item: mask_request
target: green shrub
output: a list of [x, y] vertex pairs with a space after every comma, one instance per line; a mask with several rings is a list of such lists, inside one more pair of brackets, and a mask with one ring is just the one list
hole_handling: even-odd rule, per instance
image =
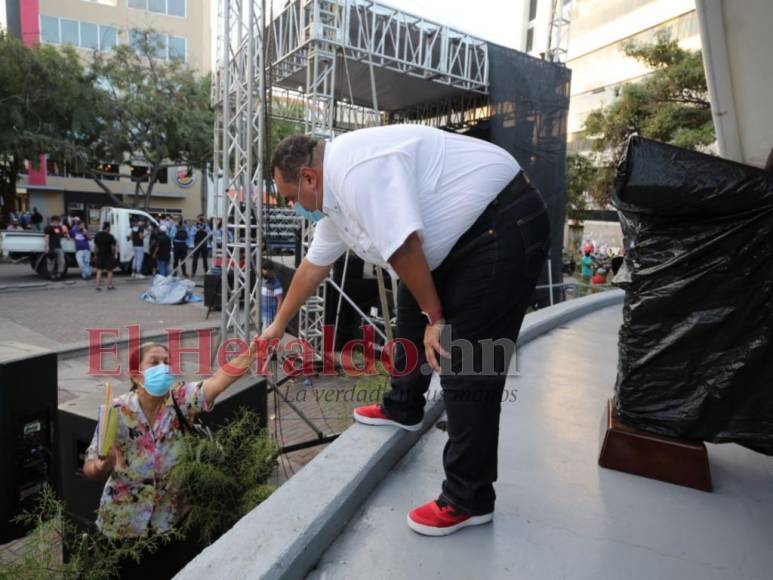
[[[47, 485], [40, 493], [33, 508], [15, 519], [22, 525], [32, 527], [31, 531], [22, 543], [17, 557], [0, 563], [0, 579], [5, 580], [103, 580], [118, 577], [120, 562], [130, 559], [139, 561], [144, 554], [154, 552], [169, 541], [180, 537], [179, 532], [173, 531], [155, 536], [128, 540], [112, 540], [95, 529], [87, 531], [67, 518], [63, 504]], [[66, 563], [63, 557], [64, 553], [68, 555]]]
[[209, 544], [229, 529], [242, 517], [267, 498], [275, 489], [266, 483], [273, 471], [279, 454], [279, 446], [268, 438], [264, 430], [260, 426], [258, 414], [243, 408], [236, 417], [218, 429], [213, 440], [196, 435], [186, 434], [184, 451], [172, 471], [172, 475], [191, 508], [182, 522], [182, 527], [190, 539]]

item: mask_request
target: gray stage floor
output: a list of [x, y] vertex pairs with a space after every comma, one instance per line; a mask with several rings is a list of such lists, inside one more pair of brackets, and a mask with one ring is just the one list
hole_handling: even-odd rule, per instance
[[599, 468], [597, 464], [599, 431], [603, 407], [614, 386], [617, 359], [617, 330], [622, 320], [619, 305], [591, 314], [530, 343], [519, 352], [520, 377], [511, 377], [507, 389], [518, 388], [517, 401], [504, 404], [500, 436], [498, 498], [494, 524], [465, 530], [445, 538], [426, 538], [413, 533], [404, 522], [409, 509], [437, 496], [443, 476], [441, 458], [446, 433], [432, 428], [376, 489], [342, 535], [329, 548], [309, 578], [376, 578], [393, 579], [458, 578], [729, 579], [773, 577], [773, 551], [770, 546], [773, 529], [773, 459], [733, 445], [708, 446], [715, 492], [706, 493]]

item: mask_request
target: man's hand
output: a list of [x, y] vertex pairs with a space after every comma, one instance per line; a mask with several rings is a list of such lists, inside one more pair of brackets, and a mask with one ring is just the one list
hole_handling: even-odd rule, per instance
[[434, 371], [440, 374], [441, 370], [439, 356], [450, 359], [451, 355], [440, 345], [440, 338], [445, 322], [441, 320], [426, 326], [424, 336], [424, 344], [426, 357], [428, 362]]

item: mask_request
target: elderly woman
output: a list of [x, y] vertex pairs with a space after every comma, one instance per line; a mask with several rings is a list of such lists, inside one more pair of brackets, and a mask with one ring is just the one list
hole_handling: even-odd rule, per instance
[[[171, 481], [170, 472], [182, 450], [184, 429], [180, 416], [190, 423], [198, 413], [211, 411], [218, 396], [249, 368], [256, 355], [256, 344], [253, 340], [250, 350], [234, 358], [228, 365], [227, 371], [222, 368], [204, 381], [184, 383], [170, 373], [167, 347], [151, 342], [140, 346], [135, 360], [139, 361], [138, 370], [131, 373], [132, 391], [113, 400], [118, 418], [118, 426], [114, 445], [107, 457], [100, 458], [97, 453], [98, 432], [87, 451], [84, 473], [89, 478], [106, 482], [98, 511], [97, 526], [102, 533], [111, 538], [132, 538], [163, 533], [171, 529], [185, 513], [185, 502]], [[171, 549], [164, 548], [150, 557], [156, 561], [156, 554], [166, 559], [165, 566], [178, 559]]]

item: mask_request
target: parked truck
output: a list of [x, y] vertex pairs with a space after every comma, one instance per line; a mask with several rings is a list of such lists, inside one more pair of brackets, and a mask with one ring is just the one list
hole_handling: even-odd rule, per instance
[[[46, 279], [50, 278], [45, 252], [45, 234], [41, 232], [23, 231], [2, 231], [0, 235], [0, 251], [4, 255], [16, 260], [23, 259], [28, 259], [31, 266], [40, 276]], [[143, 218], [149, 226], [158, 225], [157, 221], [147, 213], [141, 210], [125, 208], [103, 207], [100, 214], [100, 225], [106, 221], [111, 224], [111, 232], [116, 239], [118, 254], [118, 262], [122, 271], [127, 272], [132, 270], [134, 254], [130, 237], [132, 220], [136, 218]], [[68, 267], [76, 267], [74, 240], [63, 237], [60, 243], [65, 254], [65, 270], [62, 277], [66, 275]], [[146, 236], [144, 242], [146, 256], [149, 252], [149, 236]]]

